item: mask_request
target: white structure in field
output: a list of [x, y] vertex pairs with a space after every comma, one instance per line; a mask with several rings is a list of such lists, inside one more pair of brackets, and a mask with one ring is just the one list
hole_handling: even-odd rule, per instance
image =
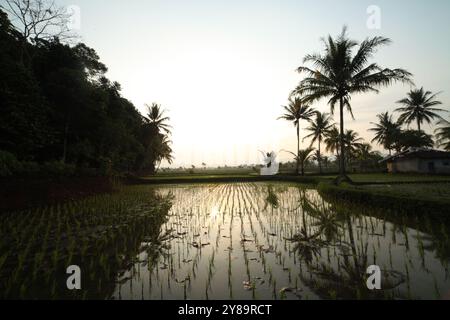
[[276, 160], [277, 155], [273, 152], [269, 153], [260, 152], [262, 153], [264, 158], [263, 162], [264, 162], [263, 166], [261, 169], [261, 173], [260, 171], [261, 176], [272, 176], [278, 174], [279, 170], [279, 164]]

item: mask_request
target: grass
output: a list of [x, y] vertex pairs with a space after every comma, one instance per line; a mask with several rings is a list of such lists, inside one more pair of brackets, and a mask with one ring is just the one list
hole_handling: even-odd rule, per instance
[[419, 199], [424, 199], [436, 201], [446, 201], [450, 202], [450, 183], [418, 184], [407, 184], [385, 185], [368, 185], [363, 187], [365, 190], [397, 195], [403, 197], [411, 197]]
[[[444, 195], [449, 191], [443, 190], [449, 186], [449, 184], [443, 183], [435, 185], [437, 189], [431, 189], [432, 184], [397, 184], [391, 185], [387, 184], [381, 185], [354, 185], [342, 184], [338, 186], [328, 183], [320, 183], [318, 187], [319, 192], [323, 197], [337, 201], [343, 201], [354, 204], [389, 210], [390, 214], [427, 215], [435, 217], [444, 218], [449, 221], [450, 203], [449, 197]], [[420, 190], [430, 189], [421, 193]]]
[[374, 184], [381, 183], [379, 184], [388, 183], [397, 183], [434, 182], [441, 182], [443, 181], [450, 182], [450, 175], [435, 175], [413, 174], [395, 174], [377, 173], [375, 174], [351, 174], [350, 177], [355, 183]]

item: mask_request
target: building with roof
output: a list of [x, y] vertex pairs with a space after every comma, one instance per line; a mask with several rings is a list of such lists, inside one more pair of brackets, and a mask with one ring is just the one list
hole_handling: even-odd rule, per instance
[[450, 174], [450, 152], [428, 149], [412, 149], [387, 157], [381, 161], [387, 164], [388, 173], [412, 173], [435, 174]]

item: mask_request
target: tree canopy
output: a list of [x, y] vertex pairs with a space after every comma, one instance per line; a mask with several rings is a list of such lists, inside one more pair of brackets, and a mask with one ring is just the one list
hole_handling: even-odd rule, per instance
[[[96, 51], [82, 43], [72, 46], [62, 43], [57, 37], [30, 42], [11, 24], [6, 13], [0, 9], [0, 68], [2, 72], [0, 79], [0, 102], [2, 114], [0, 118], [0, 151], [12, 154], [19, 160], [40, 163], [61, 161], [78, 167], [97, 168], [108, 166], [120, 172], [143, 171], [154, 173], [158, 162], [172, 159], [169, 139], [165, 130], [168, 126], [165, 118], [162, 133], [157, 130], [148, 130], [152, 120], [142, 116], [131, 102], [122, 96], [120, 84], [110, 81], [105, 75], [107, 68], [101, 61]], [[27, 56], [17, 54], [26, 48]]]

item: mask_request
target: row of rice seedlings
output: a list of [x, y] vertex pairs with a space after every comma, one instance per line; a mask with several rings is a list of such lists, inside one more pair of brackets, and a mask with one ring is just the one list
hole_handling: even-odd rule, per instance
[[[30, 295], [37, 283], [44, 281], [45, 286], [44, 290], [38, 290], [47, 297], [53, 297], [59, 293], [56, 276], [64, 270], [63, 266], [76, 260], [81, 256], [86, 257], [88, 248], [92, 251], [107, 246], [114, 237], [110, 232], [112, 228], [125, 225], [133, 221], [141, 219], [146, 215], [152, 215], [157, 214], [157, 210], [144, 214], [137, 214], [128, 210], [130, 203], [141, 203], [144, 192], [147, 197], [151, 196], [148, 190], [138, 189], [132, 191], [122, 195], [94, 197], [77, 202], [58, 205], [7, 215], [0, 221], [2, 232], [2, 243], [8, 243], [8, 247], [1, 246], [1, 255], [6, 257], [0, 276], [3, 278], [7, 273], [13, 275], [6, 283], [2, 281], [1, 290], [5, 297], [22, 297]], [[100, 254], [96, 263], [90, 262], [100, 268], [101, 272], [109, 273], [109, 264], [104, 254]], [[95, 215], [96, 219], [91, 218]]]

